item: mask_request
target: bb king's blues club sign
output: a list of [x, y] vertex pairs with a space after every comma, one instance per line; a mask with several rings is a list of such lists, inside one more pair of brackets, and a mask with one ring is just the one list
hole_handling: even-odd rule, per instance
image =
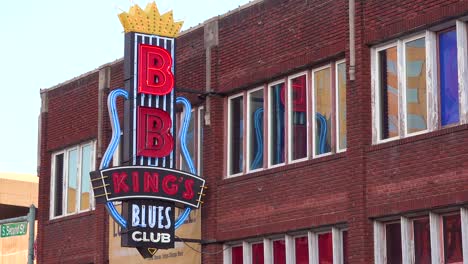
[[[155, 3], [149, 3], [144, 11], [136, 5], [130, 8], [129, 12], [120, 14], [119, 18], [125, 30], [125, 44], [124, 69], [125, 89], [113, 89], [108, 96], [108, 108], [113, 132], [111, 141], [103, 157], [99, 170], [90, 173], [96, 202], [105, 204], [110, 215], [122, 227], [121, 246], [126, 247], [135, 247], [146, 258], [151, 258], [158, 249], [174, 248], [175, 230], [181, 226], [190, 214], [191, 210], [199, 208], [205, 187], [205, 180], [195, 175], [196, 171], [187, 149], [185, 137], [188, 129], [191, 111], [191, 106], [188, 100], [182, 97], [176, 97], [174, 88], [175, 38], [182, 26], [182, 22], [174, 22], [172, 12], [160, 15]], [[175, 170], [175, 143], [176, 137], [175, 104], [181, 104], [184, 110], [179, 136], [181, 152], [190, 169], [190, 173]], [[120, 143], [122, 147], [121, 167], [108, 167]], [[117, 107], [117, 100], [120, 96], [124, 98], [123, 133], [119, 121]], [[120, 214], [114, 205], [116, 201], [122, 201], [122, 211]], [[175, 219], [175, 206], [183, 209], [181, 214]]]

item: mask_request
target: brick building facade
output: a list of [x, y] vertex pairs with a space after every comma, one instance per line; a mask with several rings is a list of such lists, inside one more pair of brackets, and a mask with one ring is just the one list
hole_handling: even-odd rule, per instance
[[[202, 173], [209, 187], [202, 210], [202, 251], [220, 254], [202, 254], [202, 263], [266, 263], [337, 263], [363, 264], [374, 263], [449, 263], [468, 263], [468, 187], [468, 149], [468, 56], [467, 52], [468, 2], [459, 0], [395, 1], [356, 1], [350, 10], [348, 1], [282, 0], [258, 0], [182, 33], [177, 39], [176, 88], [197, 91], [183, 94], [205, 112], [198, 117], [203, 136], [197, 147], [203, 168]], [[39, 208], [38, 259], [40, 263], [108, 263], [108, 216], [103, 205], [94, 205], [86, 176], [87, 171], [97, 168], [111, 136], [106, 100], [110, 90], [124, 86], [123, 61], [119, 60], [54, 87], [41, 91], [42, 104], [40, 121]], [[69, 164], [78, 164], [77, 171], [68, 171]], [[74, 181], [62, 181], [72, 173]], [[355, 48], [349, 46], [353, 32]]]

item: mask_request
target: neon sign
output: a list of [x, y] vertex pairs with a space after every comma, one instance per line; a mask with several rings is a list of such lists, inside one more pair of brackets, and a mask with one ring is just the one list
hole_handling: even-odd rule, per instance
[[[143, 10], [136, 5], [131, 8], [129, 13], [121, 13], [119, 17], [125, 29], [125, 53], [124, 57], [125, 79], [125, 89], [116, 89], [111, 91], [108, 97], [108, 106], [112, 129], [112, 138], [101, 162], [99, 171], [90, 172], [96, 203], [105, 203], [110, 216], [122, 227], [122, 247], [136, 247], [143, 257], [151, 259], [158, 249], [174, 248], [174, 230], [181, 226], [190, 214], [191, 210], [199, 208], [205, 187], [205, 180], [195, 175], [196, 171], [190, 158], [185, 142], [191, 111], [191, 106], [187, 99], [175, 96], [174, 75], [175, 37], [180, 29], [182, 23], [174, 23], [171, 12], [160, 16], [155, 3], [151, 3]], [[175, 103], [182, 104], [185, 114], [180, 135], [181, 152], [190, 166], [190, 173], [175, 170]], [[123, 147], [123, 154], [121, 158], [122, 167], [109, 168], [110, 162], [119, 144]], [[119, 97], [124, 97], [124, 113], [123, 134], [119, 121], [116, 102]], [[176, 204], [185, 209], [176, 220], [174, 211]], [[113, 202], [122, 201], [122, 213], [118, 212]], [[140, 21], [147, 21], [144, 27]]]

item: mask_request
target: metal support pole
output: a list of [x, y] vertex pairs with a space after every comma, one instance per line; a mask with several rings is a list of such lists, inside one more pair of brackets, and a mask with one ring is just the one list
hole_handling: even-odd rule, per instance
[[27, 220], [29, 225], [29, 233], [28, 252], [28, 264], [33, 264], [34, 262], [34, 250], [35, 230], [35, 221], [36, 209], [34, 205], [31, 205], [27, 216]]
[[20, 217], [10, 218], [8, 219], [0, 220], [0, 225], [4, 224], [15, 223], [21, 222], [28, 221], [28, 220], [27, 216], [22, 216]]

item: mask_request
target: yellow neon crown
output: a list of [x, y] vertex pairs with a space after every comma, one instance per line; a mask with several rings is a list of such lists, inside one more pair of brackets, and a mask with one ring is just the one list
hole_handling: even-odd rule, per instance
[[174, 22], [173, 17], [172, 11], [167, 12], [161, 16], [159, 12], [155, 2], [147, 4], [145, 10], [142, 10], [137, 4], [131, 7], [128, 13], [124, 12], [118, 15], [126, 33], [131, 32], [136, 32], [149, 34], [170, 37], [176, 37], [178, 34], [184, 22]]

